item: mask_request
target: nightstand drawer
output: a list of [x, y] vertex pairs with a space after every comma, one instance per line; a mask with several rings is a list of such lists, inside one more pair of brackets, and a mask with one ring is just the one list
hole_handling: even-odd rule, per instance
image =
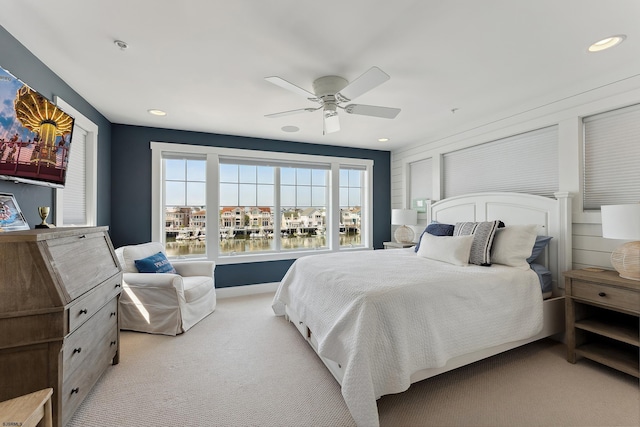
[[623, 289], [591, 282], [573, 279], [572, 284], [572, 290], [571, 295], [572, 297], [589, 301], [596, 303], [617, 308], [635, 313], [640, 313], [640, 294], [631, 290]]

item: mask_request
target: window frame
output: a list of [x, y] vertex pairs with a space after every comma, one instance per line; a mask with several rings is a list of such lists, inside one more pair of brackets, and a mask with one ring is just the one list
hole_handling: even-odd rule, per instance
[[[75, 119], [74, 126], [81, 128], [86, 132], [85, 145], [85, 214], [86, 224], [72, 224], [79, 226], [97, 226], [97, 163], [98, 141], [98, 126], [84, 115], [61, 98], [54, 95], [54, 103]], [[64, 189], [55, 188], [55, 225], [59, 227], [72, 225], [64, 223]]]
[[[213, 260], [219, 265], [294, 259], [312, 254], [346, 251], [373, 249], [373, 172], [374, 160], [368, 159], [350, 158], [228, 148], [151, 141], [152, 160], [151, 235], [153, 241], [165, 243], [163, 208], [164, 204], [163, 187], [164, 183], [162, 163], [164, 156], [195, 155], [206, 155], [206, 196], [207, 216], [206, 220], [207, 248], [206, 256], [196, 256], [192, 258]], [[279, 248], [272, 252], [256, 254], [239, 254], [227, 256], [220, 256], [216, 237], [219, 236], [219, 166], [221, 158], [236, 158], [240, 161], [254, 161], [262, 163], [270, 161], [281, 164], [291, 163], [292, 165], [309, 164], [323, 164], [330, 165], [328, 189], [329, 194], [327, 222], [331, 225], [327, 232], [328, 248], [315, 250], [289, 250], [283, 251]], [[340, 247], [339, 242], [340, 205], [339, 194], [339, 175], [341, 167], [356, 167], [364, 169], [364, 190], [362, 212], [365, 229], [361, 230], [362, 244], [356, 247]], [[280, 183], [276, 182], [277, 190]]]

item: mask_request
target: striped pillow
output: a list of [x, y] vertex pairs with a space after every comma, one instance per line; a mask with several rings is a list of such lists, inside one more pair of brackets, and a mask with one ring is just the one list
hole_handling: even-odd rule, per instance
[[470, 255], [469, 263], [484, 266], [491, 266], [490, 253], [496, 231], [502, 221], [496, 220], [497, 221], [477, 222], [459, 222], [455, 224], [453, 236], [473, 235], [474, 237]]

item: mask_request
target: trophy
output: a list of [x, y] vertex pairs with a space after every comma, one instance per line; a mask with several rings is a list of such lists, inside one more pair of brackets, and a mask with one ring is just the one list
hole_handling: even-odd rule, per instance
[[41, 223], [35, 226], [35, 228], [50, 228], [55, 227], [52, 225], [47, 223], [46, 220], [50, 212], [50, 207], [46, 206], [39, 206], [38, 209], [39, 216], [41, 217], [42, 221]]

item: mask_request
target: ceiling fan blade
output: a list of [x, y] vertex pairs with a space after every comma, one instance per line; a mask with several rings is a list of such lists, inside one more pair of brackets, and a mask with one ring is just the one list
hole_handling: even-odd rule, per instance
[[302, 96], [313, 101], [317, 101], [316, 95], [287, 81], [279, 77], [275, 76], [265, 77], [265, 80], [292, 92]]
[[370, 116], [392, 119], [396, 117], [402, 109], [395, 108], [375, 106], [368, 105], [354, 104], [350, 104], [344, 107], [344, 109], [347, 113], [352, 114]]
[[322, 117], [324, 118], [323, 123], [323, 135], [339, 131], [340, 127], [339, 118], [337, 113], [330, 115], [326, 114]]
[[377, 67], [374, 66], [350, 83], [336, 95], [342, 103], [350, 101], [390, 79], [390, 76]]
[[276, 113], [265, 115], [265, 117], [274, 118], [292, 115], [304, 112], [311, 112], [316, 111], [322, 107], [317, 107], [319, 108], [307, 108], [292, 110]]

